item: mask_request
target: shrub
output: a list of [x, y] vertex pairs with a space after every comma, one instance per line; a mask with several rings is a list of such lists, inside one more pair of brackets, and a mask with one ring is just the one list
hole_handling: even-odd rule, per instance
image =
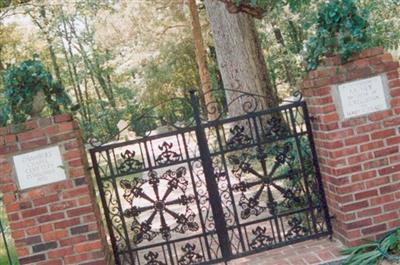
[[368, 33], [368, 13], [366, 9], [359, 9], [356, 5], [356, 0], [331, 0], [321, 5], [318, 14], [316, 24], [316, 32], [315, 36], [311, 37], [306, 44], [306, 56], [307, 70], [313, 70], [317, 68], [321, 56], [340, 55], [342, 62], [344, 62], [354, 54], [371, 45]]
[[342, 254], [350, 256], [344, 261], [343, 265], [363, 265], [376, 264], [380, 261], [384, 259], [391, 261], [400, 261], [400, 257], [397, 255], [400, 255], [400, 228], [398, 228], [390, 232], [379, 241], [370, 241], [360, 246], [349, 248], [343, 251], [342, 250]]
[[33, 100], [37, 93], [41, 91], [44, 92], [48, 110], [50, 111], [52, 115], [58, 114], [64, 110], [69, 109], [71, 102], [62, 85], [58, 82], [54, 81], [51, 74], [47, 71], [42, 63], [38, 59], [34, 58], [35, 59], [24, 61], [19, 64], [12, 66], [6, 70], [4, 77], [4, 82], [6, 105], [3, 109], [3, 116], [0, 120], [4, 122], [10, 118], [13, 123], [20, 123], [25, 121], [28, 119], [33, 108]]

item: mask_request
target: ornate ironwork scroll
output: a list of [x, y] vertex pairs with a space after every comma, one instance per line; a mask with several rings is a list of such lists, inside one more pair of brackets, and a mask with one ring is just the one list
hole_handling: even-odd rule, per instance
[[163, 144], [159, 146], [159, 150], [163, 151], [161, 152], [156, 159], [156, 163], [159, 165], [166, 165], [170, 163], [179, 161], [181, 159], [181, 155], [176, 152], [172, 151], [173, 145], [172, 143], [164, 142], [163, 143]]
[[122, 156], [123, 161], [118, 167], [118, 168], [121, 173], [126, 174], [134, 172], [142, 168], [144, 163], [135, 158], [136, 153], [135, 152], [135, 151], [126, 150], [125, 153], [121, 153], [121, 158]]
[[[130, 208], [124, 211], [124, 216], [128, 219], [133, 219], [132, 224], [130, 229], [133, 233], [133, 243], [138, 244], [145, 240], [149, 241], [153, 240], [156, 236], [161, 235], [162, 239], [167, 240], [171, 240], [171, 233], [175, 232], [183, 234], [188, 231], [197, 231], [199, 226], [195, 219], [195, 213], [191, 210], [190, 205], [195, 199], [193, 195], [185, 194], [189, 183], [186, 179], [186, 168], [181, 167], [174, 171], [170, 169], [159, 177], [155, 171], [150, 171], [147, 180], [139, 179], [135, 179], [131, 181], [125, 180], [121, 180], [120, 184], [124, 192], [123, 197], [129, 203]], [[139, 207], [134, 204], [137, 199], [141, 199], [149, 203], [149, 206]], [[157, 229], [153, 227], [153, 222], [157, 215], [159, 215], [161, 221], [160, 225]], [[166, 215], [172, 216], [176, 222], [173, 226], [166, 221]], [[150, 186], [154, 193], [154, 197], [145, 192], [145, 185]], [[140, 223], [141, 215], [149, 210], [152, 213], [144, 220]], [[176, 205], [182, 206], [179, 211], [175, 211], [170, 208]], [[179, 197], [169, 198], [175, 191], [179, 192]], [[163, 193], [160, 193], [160, 186], [168, 187]]]
[[[301, 99], [273, 108], [266, 109], [264, 97], [230, 90], [232, 102], [228, 102], [222, 107], [215, 102], [202, 108], [206, 115], [200, 110], [197, 97], [193, 96], [190, 105], [193, 109], [193, 123], [186, 127], [174, 126], [176, 130], [158, 135], [151, 135], [124, 143], [118, 143], [97, 147], [91, 150], [91, 155], [112, 247], [117, 265], [158, 265], [175, 264], [182, 265], [218, 263], [256, 252], [330, 234], [331, 226], [321, 181], [307, 108]], [[242, 115], [230, 115], [229, 110], [239, 102]], [[218, 117], [212, 121], [203, 120], [211, 111]]]
[[203, 257], [201, 254], [197, 253], [196, 252], [196, 246], [193, 244], [187, 243], [186, 245], [182, 247], [182, 251], [185, 253], [184, 256], [181, 257], [178, 262], [179, 265], [184, 265], [197, 264], [203, 261]]

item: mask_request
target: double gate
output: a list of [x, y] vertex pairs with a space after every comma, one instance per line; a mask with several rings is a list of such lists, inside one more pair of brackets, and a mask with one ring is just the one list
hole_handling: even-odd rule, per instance
[[216, 263], [321, 236], [331, 234], [331, 227], [319, 171], [308, 112], [305, 103], [300, 100], [271, 109], [263, 109], [254, 95], [237, 92], [233, 103], [228, 104], [227, 108], [242, 108], [242, 116], [230, 118], [225, 115], [212, 121], [203, 121], [198, 97], [192, 92], [189, 102], [192, 108], [193, 123], [169, 132], [147, 136], [136, 140], [95, 147], [90, 151], [111, 242], [117, 264], [158, 265], [179, 265]]

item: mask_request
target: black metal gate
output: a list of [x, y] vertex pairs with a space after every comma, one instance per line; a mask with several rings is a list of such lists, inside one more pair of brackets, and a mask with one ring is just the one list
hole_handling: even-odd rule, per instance
[[15, 255], [12, 256], [11, 253], [9, 242], [11, 237], [9, 231], [8, 227], [4, 221], [6, 214], [4, 210], [1, 194], [0, 195], [0, 247], [0, 264], [2, 264], [7, 265], [5, 264], [12, 265], [17, 264], [19, 263], [13, 259], [15, 259]]
[[206, 264], [219, 262], [325, 235], [331, 234], [331, 227], [319, 171], [308, 112], [305, 103], [300, 100], [271, 109], [263, 109], [254, 95], [237, 92], [233, 104], [227, 107], [242, 106], [243, 115], [231, 118], [223, 115], [214, 121], [203, 121], [198, 97], [191, 92], [190, 103], [193, 109], [193, 123], [170, 132], [149, 136], [136, 140], [96, 147], [90, 151], [103, 206], [104, 214], [117, 264], [164, 265]]

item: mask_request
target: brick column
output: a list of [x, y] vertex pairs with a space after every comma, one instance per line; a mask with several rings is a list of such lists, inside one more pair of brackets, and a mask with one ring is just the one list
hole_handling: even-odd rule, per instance
[[[303, 83], [303, 93], [313, 120], [314, 136], [329, 208], [331, 213], [334, 217], [333, 226], [335, 236], [348, 245], [354, 245], [359, 244], [363, 238], [374, 238], [400, 225], [400, 155], [399, 151], [400, 137], [400, 81], [398, 71], [398, 63], [393, 60], [391, 54], [385, 52], [380, 47], [363, 51], [346, 64], [340, 64], [340, 59], [336, 57], [326, 59], [318, 69], [309, 73]], [[349, 119], [344, 119], [341, 113], [338, 95], [335, 91], [336, 85], [360, 79], [369, 78], [381, 74], [388, 87], [388, 93], [389, 109]]]
[[[97, 206], [90, 176], [87, 171], [87, 164], [85, 151], [76, 122], [68, 115], [60, 115], [52, 118], [46, 118], [29, 121], [19, 126], [12, 126], [0, 129], [0, 190], [4, 195], [3, 200], [8, 217], [20, 264], [54, 265], [68, 264], [103, 265], [109, 257], [109, 253], [100, 221], [101, 220]], [[63, 181], [35, 188], [20, 191], [17, 184], [15, 169], [13, 163], [13, 156], [52, 146], [59, 146], [62, 155], [67, 179]]]

